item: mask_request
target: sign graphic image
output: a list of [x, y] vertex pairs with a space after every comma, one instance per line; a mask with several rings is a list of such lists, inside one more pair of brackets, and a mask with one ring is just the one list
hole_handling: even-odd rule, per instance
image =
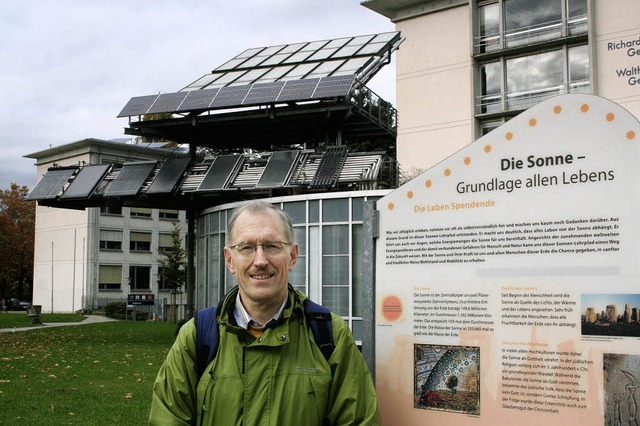
[[376, 381], [383, 424], [517, 425], [613, 424], [640, 417], [635, 391], [640, 381], [637, 360], [640, 356], [640, 300], [637, 296], [640, 279], [640, 230], [638, 216], [640, 204], [640, 122], [620, 105], [596, 96], [571, 94], [556, 97], [536, 105], [376, 202], [381, 224], [376, 245]]

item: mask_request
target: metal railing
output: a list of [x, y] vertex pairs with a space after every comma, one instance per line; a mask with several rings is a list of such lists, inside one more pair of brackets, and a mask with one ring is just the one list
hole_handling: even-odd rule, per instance
[[537, 43], [580, 34], [586, 34], [588, 30], [588, 15], [580, 15], [569, 19], [565, 19], [506, 31], [502, 34], [495, 32], [491, 32], [491, 34], [485, 34], [474, 38], [474, 53], [479, 54], [499, 51], [505, 49], [529, 45]]
[[398, 123], [398, 116], [396, 108], [393, 107], [392, 104], [384, 100], [368, 88], [362, 86], [354, 91], [351, 96], [351, 102], [357, 107], [361, 114], [365, 115], [384, 128], [391, 131], [396, 132]]
[[540, 102], [557, 95], [568, 93], [590, 93], [590, 80], [579, 81], [527, 91], [509, 92], [502, 94], [495, 94], [476, 97], [476, 115], [502, 113], [512, 111], [517, 111], [526, 109]]

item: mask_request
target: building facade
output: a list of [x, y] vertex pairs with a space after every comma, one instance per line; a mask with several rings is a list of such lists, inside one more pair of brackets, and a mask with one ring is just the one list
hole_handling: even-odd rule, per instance
[[610, 99], [640, 118], [640, 3], [635, 0], [412, 0], [400, 2], [392, 0], [368, 0], [363, 5], [391, 19], [406, 40], [396, 55], [397, 107], [403, 118], [398, 124], [397, 154], [400, 167], [405, 171], [427, 169], [538, 102], [560, 94], [573, 93], [590, 93]]
[[[36, 229], [34, 265], [33, 304], [42, 306], [43, 312], [71, 312], [103, 306], [110, 301], [126, 301], [129, 294], [153, 294], [156, 300], [170, 299], [170, 290], [163, 281], [158, 262], [163, 252], [171, 249], [174, 226], [179, 226], [183, 235], [186, 228], [185, 213], [177, 210], [114, 206], [106, 207], [88, 207], [82, 210], [64, 209], [39, 205], [36, 208]], [[176, 152], [168, 149], [96, 139], [86, 139], [33, 153], [24, 157], [36, 159], [38, 179], [51, 167], [76, 166], [80, 164], [122, 164], [129, 161], [153, 161], [162, 160], [175, 156]]]

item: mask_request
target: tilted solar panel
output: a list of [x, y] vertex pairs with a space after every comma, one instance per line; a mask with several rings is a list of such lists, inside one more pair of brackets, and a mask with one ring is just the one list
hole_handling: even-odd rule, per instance
[[89, 198], [97, 186], [107, 173], [111, 166], [99, 164], [100, 165], [87, 165], [81, 168], [68, 187], [64, 192], [60, 198], [62, 199], [83, 198]]
[[190, 158], [174, 158], [166, 161], [163, 165], [146, 192], [148, 194], [171, 193], [176, 187], [190, 163]]
[[55, 198], [60, 191], [61, 191], [78, 168], [74, 166], [73, 168], [53, 169], [48, 170], [32, 190], [25, 198], [28, 200], [38, 200], [51, 199]]
[[122, 110], [118, 115], [118, 117], [123, 117], [147, 114], [147, 112], [159, 95], [152, 95], [140, 96], [131, 98]]
[[125, 163], [120, 171], [114, 180], [109, 186], [104, 193], [104, 197], [127, 196], [137, 194], [147, 178], [148, 178], [156, 165], [156, 161], [152, 162]]
[[197, 191], [208, 190], [220, 190], [225, 188], [232, 179], [232, 177], [240, 166], [243, 160], [242, 155], [221, 155], [216, 157], [197, 190]]
[[277, 151], [271, 155], [260, 179], [256, 185], [256, 188], [277, 187], [282, 187], [288, 183], [290, 176], [298, 158], [300, 151]]

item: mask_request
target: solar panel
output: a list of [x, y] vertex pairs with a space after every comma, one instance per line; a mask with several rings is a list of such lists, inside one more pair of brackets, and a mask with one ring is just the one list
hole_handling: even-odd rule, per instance
[[304, 80], [291, 80], [287, 81], [277, 99], [277, 102], [282, 102], [302, 100], [306, 100], [311, 98], [320, 79], [306, 79]]
[[32, 190], [25, 199], [32, 200], [53, 199], [62, 190], [64, 186], [75, 172], [78, 168], [74, 167], [73, 168], [55, 169], [49, 169]]
[[333, 76], [321, 78], [316, 89], [313, 94], [313, 98], [319, 99], [320, 98], [343, 96], [347, 96], [349, 93], [356, 75], [346, 75], [344, 76]]
[[136, 195], [145, 181], [156, 166], [156, 162], [139, 162], [137, 163], [125, 163], [120, 171], [114, 180], [105, 191], [104, 196], [109, 197]]
[[335, 147], [329, 147], [324, 154], [321, 160], [317, 170], [311, 183], [311, 187], [326, 186], [332, 187], [336, 184], [347, 155], [347, 150], [346, 146], [337, 146]]
[[235, 86], [225, 87], [221, 88], [218, 94], [215, 98], [211, 104], [211, 108], [218, 107], [222, 107], [241, 106], [243, 101], [249, 90], [252, 87], [248, 85], [244, 85], [242, 86]]
[[219, 89], [207, 89], [191, 91], [187, 92], [188, 94], [176, 112], [186, 111], [201, 110], [208, 109], [212, 101], [218, 93]]
[[159, 95], [148, 95], [144, 96], [140, 96], [131, 98], [122, 110], [118, 115], [118, 117], [124, 117], [138, 115], [142, 115], [146, 114], [148, 110], [153, 104], [156, 99]]
[[190, 162], [190, 158], [174, 158], [166, 161], [163, 165], [146, 192], [148, 194], [171, 193], [177, 185], [187, 168]]
[[222, 155], [215, 158], [197, 190], [220, 190], [225, 188], [231, 180], [234, 173], [241, 164], [243, 157], [239, 155]]
[[104, 177], [111, 166], [109, 165], [101, 165], [87, 165], [81, 168], [61, 197], [61, 199], [80, 198], [89, 198], [98, 184]]
[[301, 151], [277, 151], [271, 155], [259, 181], [256, 185], [256, 188], [275, 187], [282, 187], [287, 183], [289, 179], [294, 166]]
[[285, 83], [283, 82], [274, 82], [270, 83], [256, 84], [251, 87], [243, 102], [244, 105], [271, 103], [275, 102]]
[[157, 113], [173, 112], [177, 110], [187, 95], [188, 92], [177, 92], [171, 93], [161, 94], [147, 112], [148, 114]]

